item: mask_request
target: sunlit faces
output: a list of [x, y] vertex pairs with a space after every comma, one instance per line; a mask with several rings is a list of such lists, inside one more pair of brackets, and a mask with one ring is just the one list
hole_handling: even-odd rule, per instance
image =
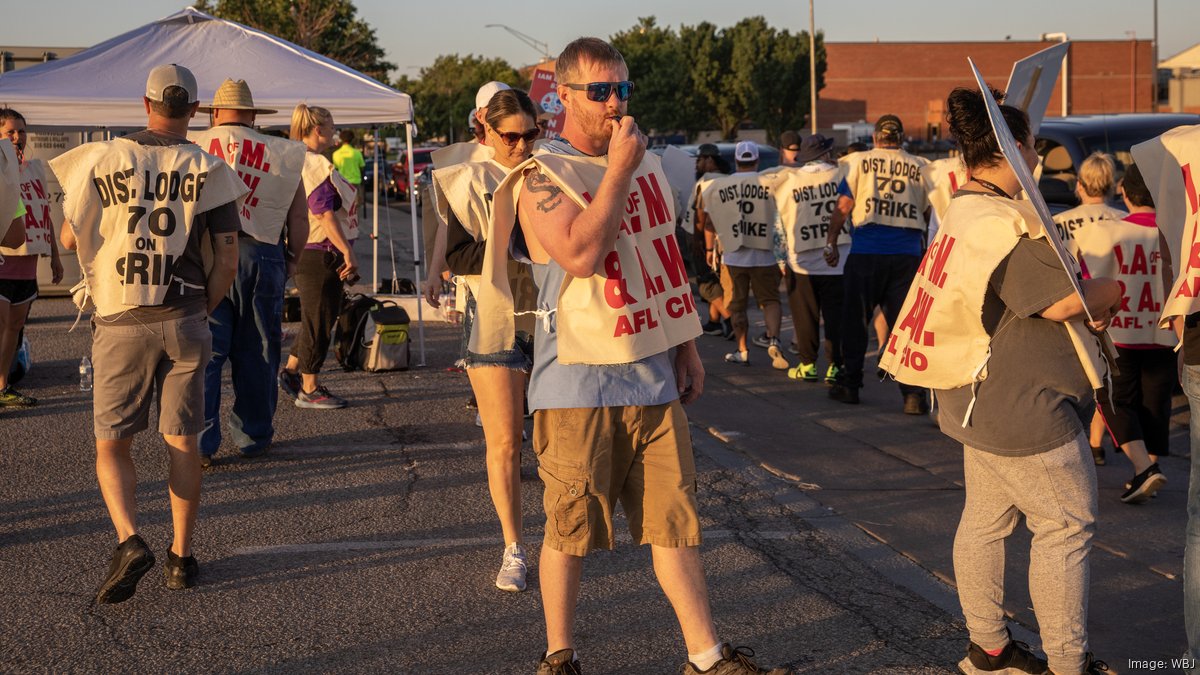
[[307, 146], [315, 152], [321, 152], [333, 146], [335, 140], [334, 123], [331, 117], [321, 124], [314, 128], [304, 140]]
[[540, 131], [535, 122], [530, 116], [523, 114], [516, 114], [505, 117], [494, 127], [488, 125], [487, 130], [487, 143], [495, 152], [496, 160], [507, 167], [512, 167], [524, 160], [531, 154], [533, 143]]
[[27, 140], [27, 136], [25, 124], [21, 119], [5, 119], [0, 124], [0, 138], [5, 138], [11, 141], [20, 155], [24, 152]]
[[[619, 96], [611, 95], [604, 102], [590, 101], [586, 90], [577, 90], [560, 85], [557, 90], [569, 119], [573, 120], [572, 124], [577, 127], [589, 138], [598, 142], [607, 142], [612, 132], [611, 119], [618, 119], [626, 114], [627, 102], [619, 101]], [[624, 64], [608, 65], [583, 60], [567, 81], [578, 83], [605, 82], [620, 82], [628, 79], [628, 70]]]

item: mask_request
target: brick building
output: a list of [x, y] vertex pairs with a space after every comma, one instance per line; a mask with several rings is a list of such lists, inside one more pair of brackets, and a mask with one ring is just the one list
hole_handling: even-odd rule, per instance
[[[818, 111], [820, 127], [863, 120], [870, 122], [889, 112], [902, 118], [908, 136], [929, 140], [946, 137], [947, 131], [943, 118], [944, 102], [950, 91], [957, 86], [975, 86], [966, 58], [972, 58], [991, 87], [1004, 88], [1014, 62], [1050, 46], [1047, 42], [1007, 41], [999, 42], [826, 42], [827, 66], [824, 88], [819, 92]], [[1068, 56], [1068, 114], [1151, 112], [1153, 107], [1153, 79], [1156, 73], [1151, 40], [1072, 40]], [[1047, 109], [1047, 116], [1062, 115], [1062, 75]]]

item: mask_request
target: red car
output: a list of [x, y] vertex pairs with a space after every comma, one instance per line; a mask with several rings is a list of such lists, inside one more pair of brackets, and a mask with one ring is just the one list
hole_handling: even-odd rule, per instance
[[[408, 194], [407, 151], [402, 151], [400, 161], [392, 165], [392, 176], [395, 193], [400, 200], [408, 200]], [[438, 147], [421, 147], [413, 149], [414, 174], [420, 184], [420, 176], [425, 173], [427, 169], [432, 169], [432, 161], [431, 156], [432, 152], [439, 149]]]

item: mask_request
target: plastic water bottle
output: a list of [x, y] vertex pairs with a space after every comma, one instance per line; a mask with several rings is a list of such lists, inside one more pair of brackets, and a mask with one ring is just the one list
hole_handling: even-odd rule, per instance
[[81, 360], [79, 368], [80, 376], [80, 391], [92, 391], [93, 385], [93, 370], [92, 363], [89, 357], [85, 356]]

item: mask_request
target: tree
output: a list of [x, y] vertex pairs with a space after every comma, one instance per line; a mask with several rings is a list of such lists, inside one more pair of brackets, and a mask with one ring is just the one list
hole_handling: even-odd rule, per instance
[[396, 65], [384, 60], [385, 52], [378, 44], [375, 31], [370, 25], [357, 17], [357, 11], [351, 0], [214, 0], [199, 0], [196, 6], [199, 10], [265, 31], [335, 60], [383, 82], [387, 82], [389, 73]]
[[464, 56], [453, 54], [439, 56], [431, 66], [422, 69], [416, 80], [403, 75], [395, 86], [412, 96], [417, 119], [417, 126], [425, 138], [452, 134], [458, 139], [465, 131], [468, 113], [475, 107], [474, 100], [478, 88], [487, 82], [495, 80], [517, 87], [521, 79], [517, 71], [505, 60], [497, 58], [486, 59], [472, 54]]
[[680, 130], [692, 135], [706, 126], [710, 117], [693, 105], [683, 104], [691, 97], [688, 85], [691, 70], [681, 46], [679, 37], [672, 29], [657, 27], [655, 17], [642, 17], [636, 26], [610, 37], [610, 41], [623, 55], [629, 70], [630, 77], [635, 83], [635, 94], [629, 105], [630, 113], [636, 117], [641, 128], [661, 132]]
[[704, 121], [713, 122], [721, 129], [723, 138], [733, 138], [741, 122], [746, 116], [737, 99], [726, 90], [728, 65], [730, 61], [730, 44], [714, 24], [703, 22], [694, 26], [680, 26], [680, 43], [690, 68], [688, 82], [692, 106], [702, 107]]

